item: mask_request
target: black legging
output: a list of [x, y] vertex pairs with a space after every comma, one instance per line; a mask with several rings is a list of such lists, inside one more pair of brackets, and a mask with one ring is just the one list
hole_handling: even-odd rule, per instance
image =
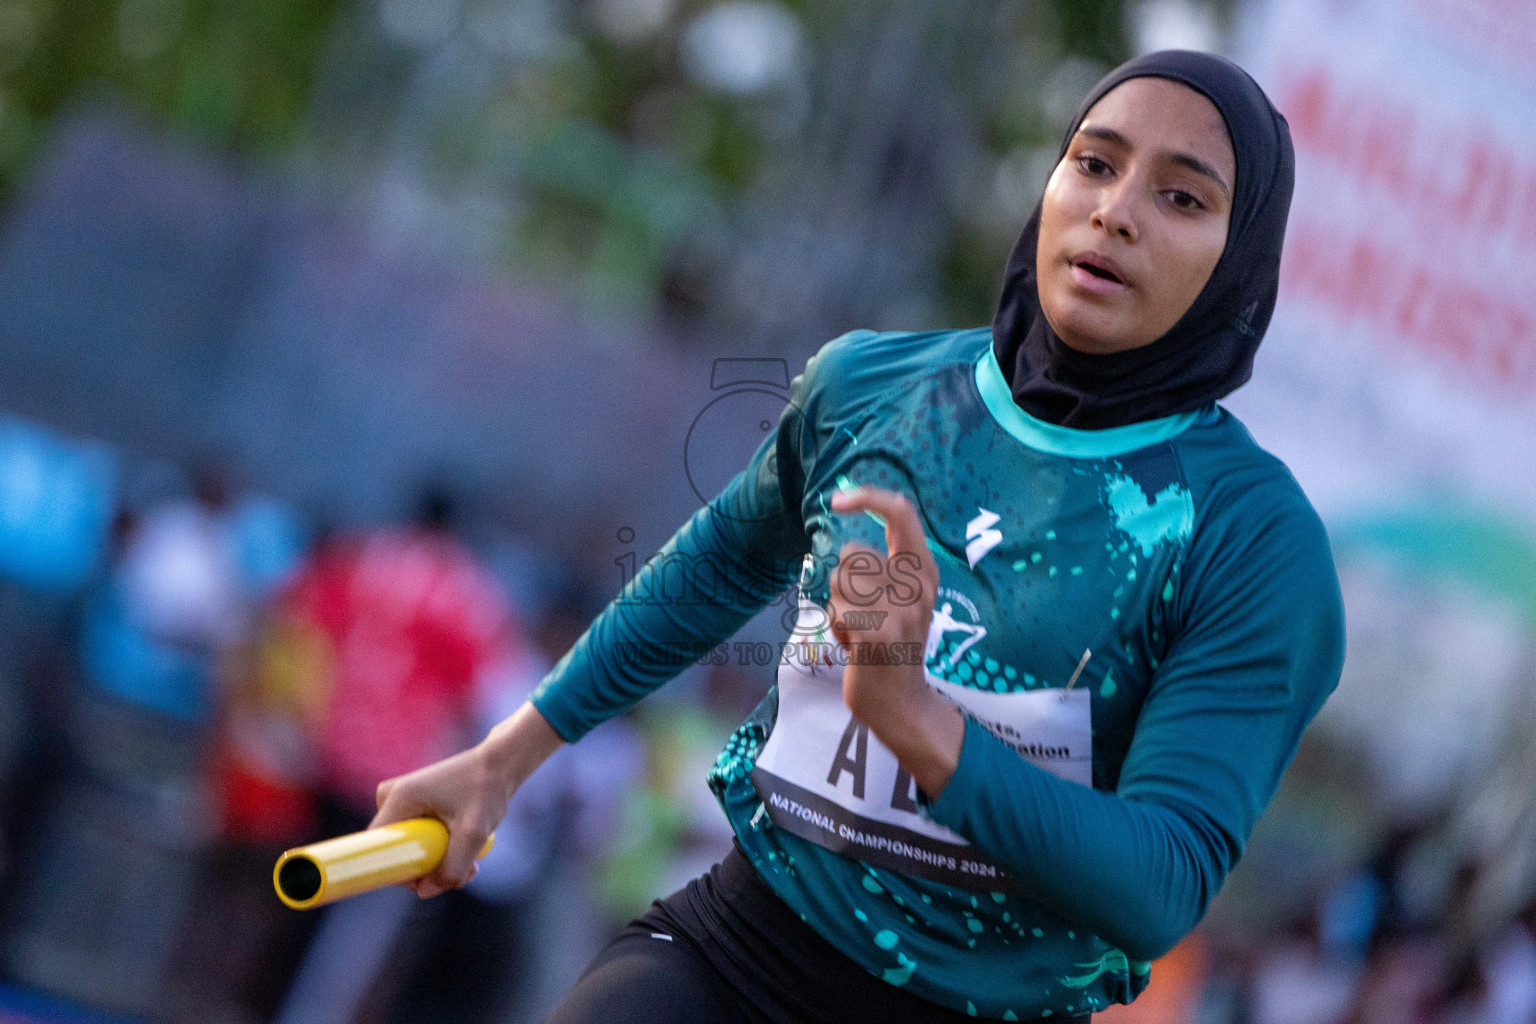
[[548, 1018], [544, 1024], [760, 1024], [761, 1018], [746, 1015], [741, 998], [685, 940], [662, 937], [632, 925], [602, 951]]
[[[615, 940], [603, 950], [544, 1024], [840, 1024], [867, 1020], [900, 1021], [904, 1024], [971, 1024], [972, 1018], [888, 984], [851, 961], [801, 920], [773, 892], [737, 848], [719, 864], [627, 925]], [[1088, 1017], [1055, 1017], [1050, 1024], [1086, 1024]]]

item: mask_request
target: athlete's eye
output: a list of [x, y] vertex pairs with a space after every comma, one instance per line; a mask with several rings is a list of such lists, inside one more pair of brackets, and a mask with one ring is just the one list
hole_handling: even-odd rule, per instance
[[1205, 208], [1205, 204], [1192, 194], [1186, 191], [1178, 189], [1172, 189], [1166, 193], [1170, 198], [1170, 202], [1181, 210], [1192, 211]]
[[1102, 175], [1110, 170], [1109, 165], [1099, 157], [1091, 155], [1084, 155], [1077, 158], [1077, 164], [1083, 172], [1091, 176], [1097, 177]]

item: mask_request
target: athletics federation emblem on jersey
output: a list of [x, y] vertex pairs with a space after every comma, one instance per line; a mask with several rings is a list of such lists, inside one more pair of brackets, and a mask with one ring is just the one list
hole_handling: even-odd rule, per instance
[[977, 562], [1002, 541], [1002, 532], [992, 527], [1001, 519], [999, 515], [978, 506], [979, 515], [969, 522], [966, 529], [966, 551], [969, 567], [974, 568]]
[[[932, 666], [935, 672], [951, 671], [958, 664], [968, 649], [983, 638], [987, 632], [986, 627], [977, 622], [969, 623], [961, 622], [953, 616], [954, 604], [946, 599], [932, 614], [925, 649], [925, 665]], [[958, 632], [966, 635], [952, 651], [939, 655], [946, 633]], [[977, 614], [974, 605], [956, 592], [947, 591], [952, 595], [976, 618]], [[945, 588], [940, 588], [940, 598], [947, 594]]]

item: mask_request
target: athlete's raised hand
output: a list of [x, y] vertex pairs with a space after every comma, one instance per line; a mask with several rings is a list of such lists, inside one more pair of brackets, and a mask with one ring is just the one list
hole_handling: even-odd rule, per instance
[[907, 497], [894, 491], [865, 487], [833, 495], [832, 509], [839, 512], [869, 511], [884, 519], [888, 556], [855, 541], [843, 545], [830, 585], [832, 633], [849, 653], [843, 677], [843, 698], [855, 717], [869, 726], [894, 753], [924, 791], [934, 797], [953, 774], [963, 741], [964, 725], [957, 707], [928, 687], [924, 672], [924, 652], [940, 577], [917, 509]]
[[[849, 651], [850, 665], [899, 665], [915, 670], [915, 679], [922, 681], [922, 651], [932, 617], [939, 577], [938, 569], [928, 549], [924, 528], [916, 507], [906, 496], [891, 490], [866, 487], [834, 494], [831, 507], [837, 512], [873, 512], [884, 520], [888, 556], [866, 545], [850, 541], [840, 549], [838, 564], [830, 582], [832, 631]], [[845, 695], [852, 707], [856, 699], [845, 681]], [[906, 658], [915, 643], [916, 659]]]

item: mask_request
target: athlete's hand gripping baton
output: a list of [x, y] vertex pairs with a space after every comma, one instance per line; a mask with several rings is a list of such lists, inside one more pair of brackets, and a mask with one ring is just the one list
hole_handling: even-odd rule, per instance
[[[290, 908], [303, 910], [327, 904], [363, 892], [415, 879], [434, 870], [445, 855], [448, 843], [448, 829], [434, 817], [409, 819], [292, 849], [282, 854], [274, 867], [273, 880], [279, 898]], [[493, 844], [493, 838], [488, 838], [476, 859], [486, 856]]]

